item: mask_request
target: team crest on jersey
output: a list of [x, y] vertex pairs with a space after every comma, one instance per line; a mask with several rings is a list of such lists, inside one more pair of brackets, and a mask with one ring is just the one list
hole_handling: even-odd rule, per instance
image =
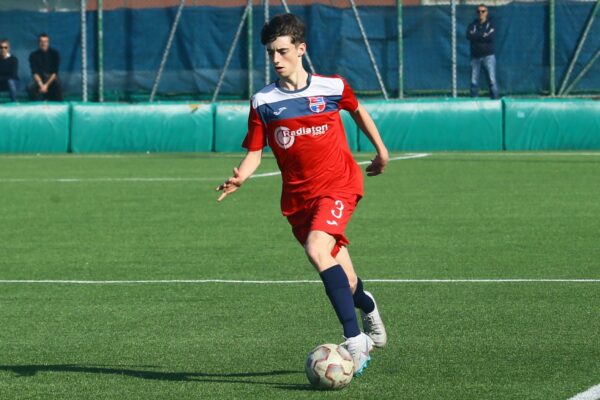
[[322, 96], [318, 96], [316, 97], [309, 97], [309, 108], [312, 112], [316, 113], [320, 113], [324, 111], [326, 108], [326, 101], [324, 97]]

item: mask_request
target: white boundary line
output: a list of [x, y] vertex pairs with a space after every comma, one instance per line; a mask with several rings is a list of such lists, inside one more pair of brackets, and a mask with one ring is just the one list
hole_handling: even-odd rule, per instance
[[455, 155], [482, 156], [505, 156], [510, 157], [514, 156], [519, 157], [525, 157], [536, 156], [540, 157], [553, 156], [600, 156], [600, 152], [535, 152], [521, 152], [499, 151], [494, 152], [475, 152], [439, 153], [439, 155], [446, 155], [450, 154]]
[[[85, 285], [108, 285], [131, 284], [209, 284], [213, 283], [232, 284], [284, 285], [289, 284], [317, 284], [323, 282], [320, 280], [240, 280], [218, 279], [182, 279], [160, 280], [32, 280], [16, 280], [0, 280], [0, 284], [62, 284]], [[600, 283], [600, 279], [545, 279], [510, 278], [506, 279], [365, 279], [364, 282], [375, 283], [432, 283], [436, 284], [453, 283]]]
[[98, 178], [10, 178], [0, 179], [0, 183], [16, 183], [39, 182], [73, 183], [90, 182], [167, 182], [186, 182], [217, 181], [225, 179], [223, 178], [190, 177], [188, 178], [178, 177], [166, 177], [162, 178], [158, 177], [152, 177], [144, 178], [138, 177], [134, 178], [128, 177], [119, 178], [103, 177]]
[[[394, 161], [410, 159], [429, 157], [432, 154], [428, 153], [416, 153], [414, 154], [409, 154], [401, 156], [390, 158], [389, 162], [390, 161]], [[252, 175], [250, 178], [260, 178], [265, 177], [276, 176], [282, 174], [278, 171], [272, 172]], [[366, 165], [371, 163], [371, 161], [362, 161], [357, 163], [359, 165]]]
[[594, 386], [585, 391], [578, 394], [573, 397], [572, 397], [568, 400], [596, 400], [600, 399], [600, 384], [595, 386]]
[[[175, 158], [180, 159], [188, 158], [199, 159], [224, 158], [240, 158], [244, 153], [226, 153], [206, 152], [190, 153], [168, 152], [140, 152], [136, 153], [50, 153], [44, 153], [30, 154], [24, 153], [20, 154], [8, 153], [0, 153], [0, 160], [5, 159], [99, 159], [122, 158], [135, 158], [139, 159], [152, 157], [159, 158], [171, 159]], [[262, 156], [265, 157], [270, 157], [270, 152]]]
[[[101, 177], [97, 178], [0, 178], [0, 183], [16, 183], [39, 182], [47, 183], [48, 182], [64, 183], [99, 182], [190, 182], [221, 181], [227, 178], [184, 177], [124, 177], [120, 178], [112, 177]], [[426, 153], [415, 153], [391, 158], [390, 161], [394, 161], [419, 158], [427, 157], [432, 154]], [[280, 175], [280, 171], [272, 172], [252, 175], [251, 178], [260, 178]], [[362, 161], [357, 164], [362, 165], [369, 164], [371, 161]]]

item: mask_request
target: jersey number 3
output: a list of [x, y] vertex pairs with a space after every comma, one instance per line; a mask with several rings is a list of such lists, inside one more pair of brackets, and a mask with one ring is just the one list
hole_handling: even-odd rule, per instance
[[342, 217], [344, 208], [344, 203], [340, 200], [335, 200], [335, 206], [331, 211], [332, 216], [336, 219], [332, 220], [328, 220], [326, 221], [328, 225], [331, 225], [338, 226], [338, 220]]

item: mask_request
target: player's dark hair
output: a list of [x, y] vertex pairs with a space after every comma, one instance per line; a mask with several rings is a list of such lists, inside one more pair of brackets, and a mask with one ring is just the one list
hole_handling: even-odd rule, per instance
[[261, 42], [264, 46], [282, 36], [288, 36], [291, 38], [291, 42], [296, 45], [305, 42], [305, 32], [306, 28], [304, 23], [300, 18], [293, 14], [282, 14], [274, 16], [270, 21], [263, 26], [261, 33]]
[[0, 44], [7, 43], [9, 44], [10, 43], [8, 39], [5, 38], [1, 38], [3, 39], [0, 39]]
[[44, 33], [40, 33], [38, 36], [38, 39], [42, 39], [40, 38], [45, 37], [48, 38], [49, 37], [48, 34]]

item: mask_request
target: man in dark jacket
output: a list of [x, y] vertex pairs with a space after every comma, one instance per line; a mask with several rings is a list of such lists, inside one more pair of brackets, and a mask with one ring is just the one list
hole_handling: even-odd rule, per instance
[[15, 102], [16, 98], [18, 79], [18, 59], [10, 54], [10, 42], [6, 39], [2, 39], [0, 42], [0, 91], [8, 91], [11, 101]]
[[29, 59], [33, 81], [28, 87], [29, 96], [31, 100], [36, 101], [48, 100], [51, 101], [63, 101], [61, 86], [58, 77], [58, 73], [60, 61], [60, 55], [57, 51], [49, 47], [49, 39], [48, 35], [43, 33], [39, 35], [39, 49], [31, 53]]
[[477, 8], [478, 17], [468, 26], [466, 34], [467, 38], [470, 42], [471, 56], [471, 66], [472, 70], [471, 77], [471, 87], [470, 91], [471, 97], [477, 97], [479, 92], [479, 81], [480, 71], [482, 64], [488, 75], [490, 91], [490, 95], [492, 99], [497, 99], [499, 96], [496, 78], [496, 64], [494, 38], [495, 38], [495, 26], [488, 16], [488, 9], [484, 4], [480, 4]]

